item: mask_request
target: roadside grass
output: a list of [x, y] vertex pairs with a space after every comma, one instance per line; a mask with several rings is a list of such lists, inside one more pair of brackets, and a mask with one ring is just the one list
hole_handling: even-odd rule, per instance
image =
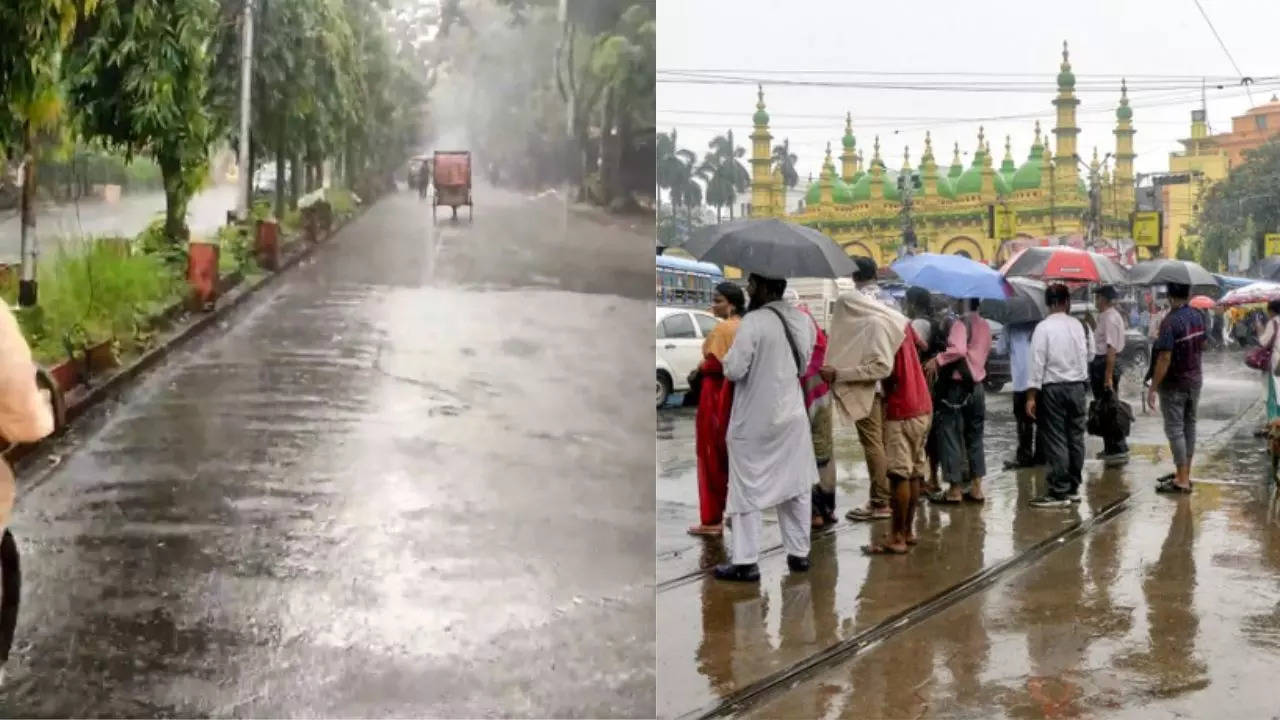
[[[49, 243], [58, 249], [43, 258], [38, 271], [39, 304], [35, 308], [17, 309], [17, 316], [38, 363], [49, 367], [67, 359], [67, 341], [77, 350], [109, 340], [115, 341], [117, 356], [125, 358], [147, 350], [154, 342], [156, 318], [185, 297], [189, 289], [186, 281], [187, 247], [170, 245], [163, 235], [163, 218], [157, 219], [134, 238], [102, 237], [65, 238]], [[246, 279], [255, 279], [265, 274], [255, 261], [250, 230], [225, 225], [205, 240], [219, 244], [219, 275], [226, 276], [239, 271]], [[325, 195], [338, 221], [354, 214], [358, 202], [350, 191], [330, 188]], [[13, 266], [0, 274], [0, 298], [17, 308], [19, 267]], [[291, 209], [283, 220], [281, 230], [292, 234], [301, 228], [301, 212]], [[270, 205], [262, 201], [255, 203], [250, 214], [253, 220], [270, 218]]]
[[[152, 339], [151, 325], [154, 317], [182, 298], [186, 288], [182, 273], [159, 256], [126, 252], [125, 240], [114, 238], [92, 238], [63, 243], [38, 269], [39, 306], [19, 311], [20, 322], [37, 361], [48, 366], [67, 359], [65, 343], [69, 341], [76, 347], [115, 339], [119, 354], [131, 354], [145, 348]], [[10, 273], [0, 292], [11, 306], [16, 304], [17, 288], [16, 273]]]

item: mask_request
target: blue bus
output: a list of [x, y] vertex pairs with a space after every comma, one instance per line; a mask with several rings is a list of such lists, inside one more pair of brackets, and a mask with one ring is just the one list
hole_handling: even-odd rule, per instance
[[715, 286], [724, 280], [723, 271], [714, 264], [663, 255], [656, 257], [656, 301], [659, 306], [688, 306], [704, 308], [711, 304]]

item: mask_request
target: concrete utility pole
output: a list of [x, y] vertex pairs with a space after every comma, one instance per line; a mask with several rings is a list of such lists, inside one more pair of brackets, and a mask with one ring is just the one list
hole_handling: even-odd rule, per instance
[[250, 132], [253, 32], [253, 10], [254, 0], [245, 0], [243, 24], [241, 80], [240, 136], [239, 141], [240, 190], [237, 202], [237, 214], [240, 220], [247, 221], [249, 217], [249, 200], [252, 171], [250, 167]]

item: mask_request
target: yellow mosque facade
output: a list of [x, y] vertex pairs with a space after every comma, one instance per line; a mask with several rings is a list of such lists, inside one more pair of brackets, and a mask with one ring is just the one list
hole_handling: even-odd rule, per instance
[[1099, 166], [1095, 148], [1091, 165], [1082, 169], [1077, 144], [1075, 81], [1065, 43], [1057, 82], [1056, 125], [1052, 130], [1054, 148], [1036, 122], [1034, 143], [1021, 165], [1014, 161], [1010, 141], [1006, 138], [1003, 160], [997, 165], [982, 128], [978, 128], [976, 149], [969, 167], [962, 165], [958, 143], [949, 166], [938, 164], [928, 132], [918, 165], [910, 166], [910, 147], [903, 167], [895, 172], [881, 161], [878, 136], [873, 143], [871, 160], [865, 163], [853, 133], [851, 117], [847, 114], [837, 174], [829, 143], [819, 180], [809, 185], [802, 209], [788, 214], [781, 174], [772, 164], [772, 140], [762, 87], [753, 117], [750, 216], [779, 217], [820, 230], [838, 242], [850, 256], [869, 256], [883, 267], [896, 259], [903, 240], [903, 194], [900, 183], [910, 182], [911, 223], [919, 250], [963, 255], [988, 264], [998, 264], [1026, 245], [1053, 244], [1085, 234], [1090, 199], [1085, 180], [1090, 175], [1099, 183], [1101, 207], [1100, 231], [1103, 238], [1128, 237], [1134, 201], [1134, 165], [1132, 113], [1123, 81], [1116, 114], [1114, 176]]

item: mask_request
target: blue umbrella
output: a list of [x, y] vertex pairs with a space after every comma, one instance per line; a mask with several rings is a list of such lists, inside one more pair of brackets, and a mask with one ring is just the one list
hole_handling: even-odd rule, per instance
[[922, 253], [904, 258], [891, 265], [892, 270], [909, 285], [922, 287], [932, 292], [959, 299], [973, 298], [1002, 300], [1009, 296], [1004, 278], [998, 271], [960, 255]]

